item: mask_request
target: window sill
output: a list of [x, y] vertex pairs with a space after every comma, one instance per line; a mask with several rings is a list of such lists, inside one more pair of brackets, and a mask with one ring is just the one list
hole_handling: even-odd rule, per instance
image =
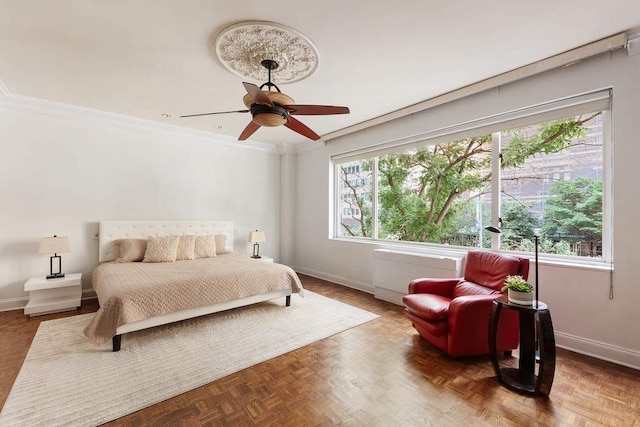
[[[409, 255], [416, 254], [420, 254], [436, 256], [448, 256], [457, 257], [464, 256], [469, 250], [478, 248], [448, 247], [444, 245], [439, 245], [423, 243], [408, 243], [391, 241], [342, 237], [333, 237], [329, 239], [337, 242], [352, 243], [370, 245], [377, 249], [382, 249], [405, 253]], [[601, 260], [581, 259], [575, 259], [580, 257], [562, 258], [545, 255], [539, 255], [539, 265], [547, 265], [565, 268], [572, 268], [596, 271], [614, 271], [613, 264]], [[506, 251], [497, 251], [501, 253], [529, 258], [532, 263], [534, 262], [534, 253], [529, 253]], [[483, 249], [490, 250], [488, 247]]]

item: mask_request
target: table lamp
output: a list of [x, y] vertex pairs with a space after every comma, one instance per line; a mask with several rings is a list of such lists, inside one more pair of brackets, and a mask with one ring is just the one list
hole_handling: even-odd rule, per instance
[[[65, 276], [62, 272], [61, 263], [61, 257], [58, 253], [70, 253], [70, 245], [68, 237], [59, 237], [55, 235], [52, 237], [44, 237], [40, 239], [39, 254], [55, 254], [50, 257], [50, 274], [46, 276], [46, 279], [53, 279], [62, 278]], [[54, 258], [57, 258], [58, 264], [57, 272], [54, 273]]]
[[258, 259], [262, 257], [259, 254], [259, 242], [263, 242], [266, 241], [265, 232], [256, 230], [254, 231], [250, 231], [249, 235], [248, 242], [254, 243], [253, 248], [253, 253], [251, 257]]

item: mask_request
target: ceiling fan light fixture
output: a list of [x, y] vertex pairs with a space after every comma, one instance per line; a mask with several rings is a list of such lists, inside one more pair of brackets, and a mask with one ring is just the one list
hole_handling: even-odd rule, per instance
[[281, 115], [277, 113], [267, 112], [269, 113], [263, 113], [257, 114], [253, 116], [252, 121], [258, 125], [268, 127], [275, 127], [279, 126], [284, 125], [287, 121], [286, 115]]
[[250, 94], [244, 95], [243, 100], [246, 107], [249, 108], [252, 115], [252, 121], [260, 126], [271, 127], [275, 127], [283, 125], [287, 122], [287, 109], [283, 106], [294, 104], [294, 100], [287, 95], [280, 92], [266, 91], [262, 91], [274, 105], [256, 104]]

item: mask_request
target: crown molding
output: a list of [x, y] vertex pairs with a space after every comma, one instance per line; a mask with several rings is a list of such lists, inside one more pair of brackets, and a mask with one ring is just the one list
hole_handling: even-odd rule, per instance
[[[5, 105], [23, 110], [62, 117], [81, 116], [85, 119], [95, 120], [121, 126], [175, 133], [181, 136], [189, 136], [215, 143], [222, 146], [265, 152], [275, 154], [279, 153], [278, 147], [272, 144], [255, 141], [239, 142], [233, 137], [154, 121], [121, 114], [36, 98], [7, 93], [0, 97], [0, 106]], [[0, 94], [3, 94], [4, 87], [0, 83]]]

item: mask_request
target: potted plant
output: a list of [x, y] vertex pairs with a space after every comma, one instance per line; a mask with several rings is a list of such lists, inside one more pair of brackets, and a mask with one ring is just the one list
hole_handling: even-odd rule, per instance
[[508, 301], [514, 303], [524, 305], [533, 305], [533, 286], [528, 283], [522, 276], [518, 275], [514, 276], [506, 276], [505, 283], [500, 292], [504, 292], [508, 290]]

